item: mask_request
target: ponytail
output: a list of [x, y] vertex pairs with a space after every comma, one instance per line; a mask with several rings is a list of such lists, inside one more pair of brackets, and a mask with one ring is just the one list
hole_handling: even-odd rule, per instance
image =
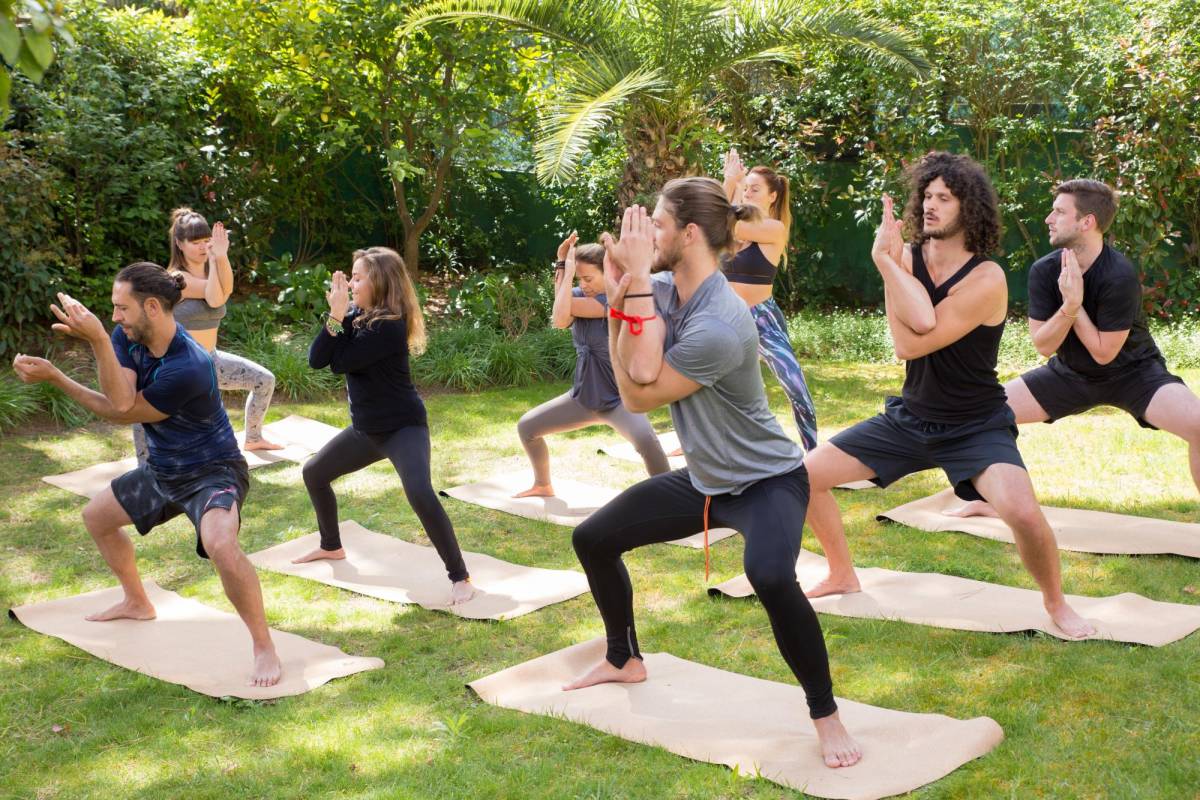
[[146, 299], [152, 297], [157, 299], [165, 312], [170, 312], [179, 301], [186, 284], [186, 277], [180, 272], [169, 273], [162, 266], [149, 262], [136, 262], [125, 267], [117, 274], [115, 282], [128, 284], [132, 293], [141, 306]]

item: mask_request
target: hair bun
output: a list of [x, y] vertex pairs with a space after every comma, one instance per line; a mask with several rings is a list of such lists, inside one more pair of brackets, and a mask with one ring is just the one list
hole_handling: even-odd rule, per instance
[[172, 282], [177, 289], [182, 292], [186, 288], [187, 282], [186, 276], [180, 272], [171, 273]]

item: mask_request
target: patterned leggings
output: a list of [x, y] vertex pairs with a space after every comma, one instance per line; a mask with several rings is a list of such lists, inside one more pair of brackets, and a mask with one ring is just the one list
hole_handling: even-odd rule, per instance
[[817, 445], [817, 424], [814, 404], [803, 373], [788, 337], [786, 319], [773, 297], [749, 308], [759, 330], [759, 355], [765, 361], [791, 402], [794, 416], [805, 450], [811, 452]]
[[[275, 384], [275, 376], [266, 368], [248, 359], [218, 349], [211, 352], [219, 390], [248, 390], [245, 408], [246, 443], [262, 440], [262, 425], [271, 401]], [[140, 423], [132, 425], [135, 450], [139, 463], [146, 463], [149, 453], [144, 429]]]

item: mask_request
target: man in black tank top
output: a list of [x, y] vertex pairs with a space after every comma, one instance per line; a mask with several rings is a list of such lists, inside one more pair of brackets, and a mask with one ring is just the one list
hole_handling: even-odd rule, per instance
[[[1127, 258], [1103, 241], [1118, 208], [1115, 191], [1099, 181], [1077, 179], [1058, 185], [1054, 205], [1046, 220], [1052, 246], [1059, 248], [1032, 264], [1029, 279], [1029, 329], [1037, 350], [1050, 361], [1009, 382], [1004, 388], [1018, 424], [1054, 421], [1104, 404], [1126, 410], [1143, 427], [1166, 430], [1188, 441], [1191, 475], [1200, 488], [1200, 400], [1178, 376], [1171, 374], [1146, 325], [1139, 275]], [[975, 501], [952, 513], [963, 516], [996, 514], [994, 508], [982, 501]]]
[[[907, 362], [902, 397], [887, 397], [884, 412], [845, 431], [806, 456], [813, 496], [844, 482], [868, 479], [883, 487], [913, 472], [937, 467], [944, 470], [959, 496], [969, 500], [988, 499], [1014, 532], [1020, 556], [1042, 591], [1044, 605], [1054, 623], [1071, 638], [1093, 635], [1096, 629], [1071, 610], [1062, 591], [1058, 550], [1053, 532], [1044, 518], [1016, 444], [1016, 426], [994, 369], [1007, 311], [1007, 285], [1002, 267], [984, 256], [999, 244], [1000, 223], [995, 192], [982, 168], [968, 157], [935, 152], [918, 161], [910, 175], [912, 190], [905, 214], [917, 241], [906, 248], [890, 197], [884, 197], [884, 215], [871, 253], [884, 281], [887, 317], [897, 356]], [[807, 593], [811, 596], [859, 591], [844, 531], [838, 529], [815, 531], [829, 560], [830, 576]]]

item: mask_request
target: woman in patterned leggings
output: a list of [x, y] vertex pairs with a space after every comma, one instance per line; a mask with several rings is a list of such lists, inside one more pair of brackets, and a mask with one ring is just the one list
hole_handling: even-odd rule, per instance
[[[274, 450], [283, 447], [262, 437], [262, 426], [274, 392], [275, 377], [268, 369], [248, 359], [216, 348], [220, 320], [226, 315], [226, 303], [233, 290], [233, 273], [228, 257], [229, 236], [221, 222], [210, 227], [204, 217], [188, 208], [179, 208], [172, 212], [170, 231], [170, 258], [168, 270], [184, 275], [187, 282], [182, 299], [174, 308], [175, 318], [196, 342], [210, 352], [220, 390], [248, 390], [245, 408], [245, 450]], [[135, 424], [132, 430], [138, 461], [145, 464], [148, 453], [143, 426]]]

